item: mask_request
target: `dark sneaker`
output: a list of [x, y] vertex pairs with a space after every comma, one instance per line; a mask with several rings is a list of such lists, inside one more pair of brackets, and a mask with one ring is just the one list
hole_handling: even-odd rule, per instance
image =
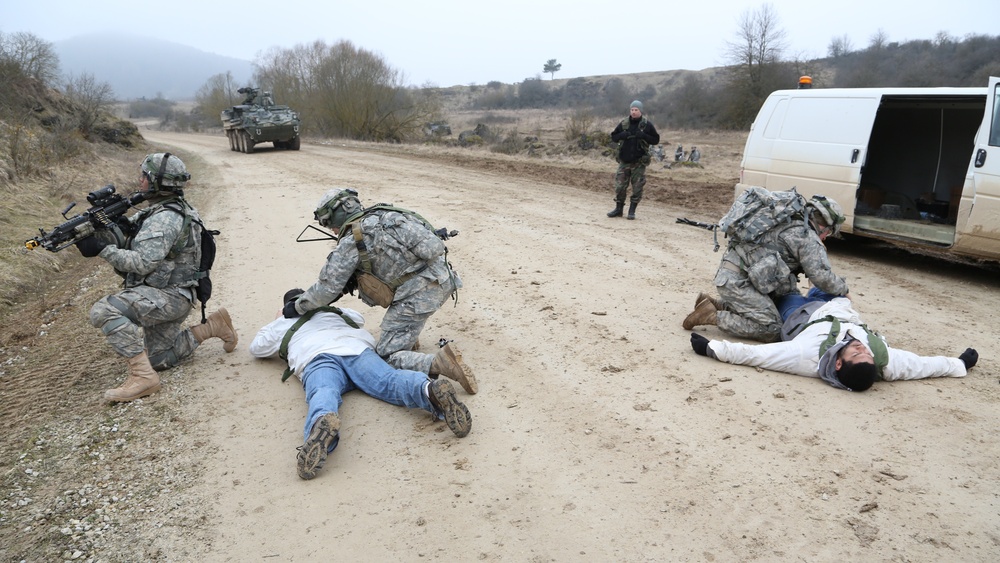
[[329, 413], [320, 417], [314, 425], [305, 443], [298, 448], [297, 463], [297, 469], [299, 477], [305, 480], [313, 479], [326, 460], [330, 446], [339, 435], [340, 421], [337, 413]]
[[437, 411], [443, 414], [446, 423], [456, 436], [463, 437], [469, 433], [472, 425], [471, 416], [466, 406], [458, 400], [454, 388], [447, 379], [438, 379], [431, 382], [428, 388], [428, 393], [431, 403]]

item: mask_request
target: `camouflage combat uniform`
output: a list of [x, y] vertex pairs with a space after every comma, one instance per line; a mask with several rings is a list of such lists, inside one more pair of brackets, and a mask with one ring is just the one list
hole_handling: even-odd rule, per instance
[[172, 198], [155, 202], [131, 219], [139, 231], [128, 239], [123, 249], [111, 244], [98, 254], [125, 277], [124, 290], [101, 299], [90, 310], [90, 323], [102, 330], [111, 346], [124, 357], [131, 358], [146, 351], [153, 367], [158, 370], [166, 369], [189, 357], [198, 345], [198, 341], [184, 323], [195, 303], [195, 277], [201, 257], [200, 239], [201, 235], [197, 212], [187, 205], [187, 212], [192, 217], [186, 239], [180, 241], [186, 216], [164, 206], [169, 201], [172, 208], [180, 210], [184, 200]]
[[[782, 320], [773, 299], [798, 291], [798, 274], [804, 274], [816, 288], [833, 295], [843, 296], [849, 292], [846, 281], [833, 273], [824, 245], [818, 234], [802, 218], [764, 233], [757, 244], [731, 245], [724, 255], [714, 281], [721, 299], [722, 307], [717, 316], [717, 324], [719, 328], [738, 337], [773, 343], [779, 339]], [[760, 275], [754, 285], [747, 267], [758, 264]], [[767, 260], [776, 253], [781, 260]], [[764, 286], [766, 293], [757, 287]]]
[[[435, 355], [411, 351], [428, 318], [442, 306], [462, 285], [461, 279], [446, 261], [444, 242], [416, 219], [395, 211], [379, 210], [366, 214], [361, 221], [363, 240], [371, 260], [372, 274], [383, 280], [393, 280], [412, 272], [417, 272], [399, 286], [380, 326], [380, 337], [375, 351], [395, 368], [428, 373]], [[349, 225], [345, 225], [337, 246], [329, 255], [317, 282], [299, 297], [296, 307], [301, 313], [329, 304], [341, 295], [348, 280], [360, 266], [359, 253]], [[361, 300], [372, 307], [376, 304], [364, 292], [360, 292]]]

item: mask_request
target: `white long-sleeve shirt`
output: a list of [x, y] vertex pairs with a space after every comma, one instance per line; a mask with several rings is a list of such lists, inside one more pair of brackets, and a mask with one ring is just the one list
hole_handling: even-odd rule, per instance
[[[808, 326], [791, 341], [751, 345], [726, 341], [712, 340], [708, 344], [718, 360], [732, 364], [745, 365], [802, 376], [819, 378], [818, 368], [820, 346], [829, 336], [833, 324], [829, 321], [822, 321]], [[881, 378], [888, 381], [919, 379], [937, 377], [964, 377], [967, 373], [964, 363], [957, 358], [939, 356], [925, 357], [903, 350], [890, 348], [887, 344], [888, 361]], [[862, 322], [858, 313], [852, 307], [848, 298], [835, 298], [816, 310], [810, 317], [810, 322], [830, 315], [840, 320], [840, 329], [835, 341], [843, 340], [847, 334], [860, 341], [871, 351], [868, 341], [869, 335], [861, 326]]]
[[[364, 318], [359, 312], [347, 308], [340, 309], [361, 328], [352, 328], [336, 313], [321, 312], [317, 313], [300, 327], [291, 338], [287, 352], [287, 361], [296, 376], [300, 377], [303, 370], [314, 358], [321, 354], [328, 354], [342, 356], [353, 356], [361, 354], [365, 349], [375, 349], [375, 339], [364, 327]], [[290, 319], [282, 316], [260, 329], [250, 346], [250, 352], [254, 357], [265, 358], [277, 356], [283, 339], [286, 333], [296, 322], [297, 318]]]

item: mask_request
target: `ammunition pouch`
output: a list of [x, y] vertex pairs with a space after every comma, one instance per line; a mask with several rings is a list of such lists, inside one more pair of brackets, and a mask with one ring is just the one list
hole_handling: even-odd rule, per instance
[[386, 308], [390, 306], [393, 301], [395, 293], [395, 288], [393, 288], [373, 274], [361, 271], [359, 271], [355, 274], [359, 290], [368, 297], [377, 305]]
[[766, 247], [757, 247], [750, 249], [745, 253], [740, 252], [749, 279], [753, 286], [764, 295], [768, 295], [783, 286], [792, 275], [791, 271], [777, 251]]

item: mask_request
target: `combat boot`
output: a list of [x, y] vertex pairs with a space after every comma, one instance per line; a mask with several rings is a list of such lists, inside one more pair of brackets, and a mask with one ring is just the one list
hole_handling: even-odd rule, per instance
[[629, 220], [634, 220], [635, 218], [635, 213], [638, 203], [639, 202], [631, 202], [629, 208], [627, 218]]
[[225, 308], [220, 308], [215, 312], [208, 316], [206, 322], [191, 327], [191, 331], [195, 338], [200, 343], [209, 338], [217, 337], [223, 340], [224, 344], [224, 351], [228, 353], [233, 351], [236, 347], [238, 340], [238, 335], [233, 326], [230, 316]]
[[690, 330], [697, 326], [710, 325], [717, 325], [717, 309], [709, 299], [705, 299], [698, 304], [694, 310], [683, 321], [682, 325], [685, 330]]
[[623, 214], [624, 202], [616, 202], [616, 208], [607, 213], [607, 217], [621, 217]]
[[704, 301], [707, 300], [712, 303], [713, 307], [717, 310], [722, 310], [721, 303], [718, 299], [711, 297], [708, 293], [700, 292], [697, 297], [695, 307], [696, 307]]
[[104, 399], [110, 402], [128, 402], [158, 392], [161, 388], [159, 376], [152, 367], [145, 351], [138, 355], [127, 359], [129, 374], [124, 382], [117, 388], [104, 391]]
[[468, 394], [476, 394], [478, 390], [477, 382], [471, 368], [463, 362], [461, 351], [452, 343], [447, 343], [434, 356], [429, 372], [430, 376], [442, 375], [459, 383]]

